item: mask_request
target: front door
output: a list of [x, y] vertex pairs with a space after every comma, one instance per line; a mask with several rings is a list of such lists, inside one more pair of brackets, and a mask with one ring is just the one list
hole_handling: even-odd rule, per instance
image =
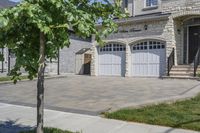
[[194, 62], [194, 59], [199, 47], [200, 47], [200, 26], [191, 26], [193, 27], [189, 27], [189, 62], [190, 64]]

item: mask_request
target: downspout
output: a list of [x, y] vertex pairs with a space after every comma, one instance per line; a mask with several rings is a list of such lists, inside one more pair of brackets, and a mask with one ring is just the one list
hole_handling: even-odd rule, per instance
[[60, 50], [58, 50], [58, 58], [57, 71], [57, 75], [60, 75]]
[[11, 59], [10, 54], [11, 52], [9, 48], [8, 51], [8, 74], [6, 75], [10, 75], [10, 57]]
[[[1, 73], [3, 73], [4, 69], [4, 60], [2, 60], [2, 69]], [[2, 48], [2, 55], [4, 55], [4, 48]]]

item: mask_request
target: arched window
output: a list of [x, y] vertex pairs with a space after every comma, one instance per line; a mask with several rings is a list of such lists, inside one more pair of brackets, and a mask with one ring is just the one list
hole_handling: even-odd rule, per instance
[[134, 51], [136, 51], [141, 50], [139, 51], [144, 50], [150, 50], [161, 49], [165, 49], [165, 43], [161, 41], [153, 40], [148, 40], [146, 41], [141, 41], [137, 43], [134, 45], [133, 44], [132, 50]]

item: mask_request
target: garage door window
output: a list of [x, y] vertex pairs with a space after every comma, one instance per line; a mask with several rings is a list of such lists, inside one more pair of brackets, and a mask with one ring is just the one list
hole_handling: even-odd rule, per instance
[[149, 41], [149, 43], [147, 42], [142, 42], [137, 44], [133, 46], [133, 50], [144, 50], [151, 49], [149, 50], [154, 49], [165, 49], [165, 47], [164, 43], [154, 41], [153, 43], [153, 41]]
[[100, 47], [100, 52], [111, 51], [125, 51], [126, 49], [124, 45], [118, 44], [112, 43], [114, 44], [109, 44], [101, 48]]

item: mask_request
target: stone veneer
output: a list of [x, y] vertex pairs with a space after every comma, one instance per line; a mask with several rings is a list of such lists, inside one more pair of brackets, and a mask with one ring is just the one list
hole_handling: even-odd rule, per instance
[[[183, 22], [188, 19], [195, 17], [200, 17], [200, 0], [162, 0], [162, 13], [170, 13], [169, 17], [163, 20], [164, 19], [158, 20], [146, 20], [138, 22], [133, 22], [135, 21], [124, 23], [119, 24], [119, 31], [130, 31], [131, 29], [140, 30], [142, 31], [133, 32], [121, 33], [115, 33], [111, 35], [107, 38], [104, 40], [107, 42], [118, 42], [122, 43], [127, 46], [126, 47], [126, 77], [130, 77], [130, 59], [131, 57], [130, 44], [135, 44], [138, 40], [153, 39], [164, 41], [166, 42], [166, 57], [168, 57], [170, 54], [173, 48], [175, 48], [175, 65], [182, 64], [184, 63], [184, 29]], [[98, 75], [98, 56], [97, 43], [93, 41], [93, 52], [92, 63], [91, 67], [92, 67], [91, 71], [92, 75]], [[148, 30], [144, 30], [144, 25], [148, 25]], [[167, 65], [166, 67], [166, 73], [167, 71]], [[135, 8], [137, 7], [136, 5]]]

